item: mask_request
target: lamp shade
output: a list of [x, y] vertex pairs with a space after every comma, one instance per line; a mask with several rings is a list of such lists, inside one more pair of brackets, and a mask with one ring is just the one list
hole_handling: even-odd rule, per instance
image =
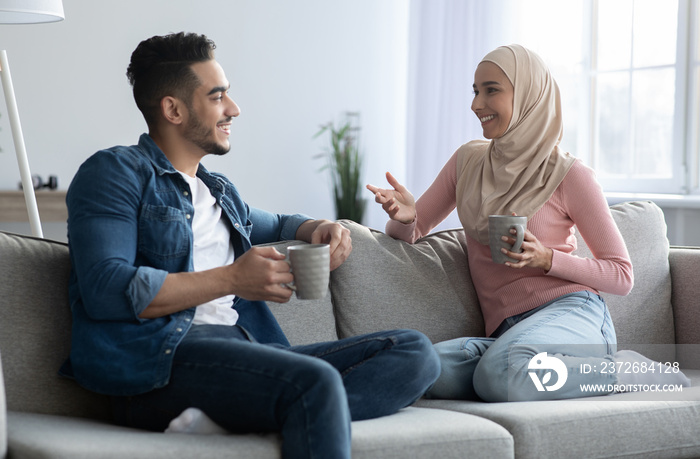
[[54, 22], [60, 21], [64, 19], [63, 5], [61, 0], [0, 0], [0, 23], [5, 24], [24, 24]]

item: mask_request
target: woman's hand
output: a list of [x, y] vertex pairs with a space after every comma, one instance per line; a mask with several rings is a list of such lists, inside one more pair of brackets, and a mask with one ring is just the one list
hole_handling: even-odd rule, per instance
[[[502, 248], [502, 252], [512, 259], [520, 260], [516, 263], [506, 262], [505, 265], [513, 268], [524, 268], [522, 267], [540, 268], [546, 271], [551, 270], [553, 253], [552, 249], [544, 246], [530, 231], [526, 229], [524, 235], [524, 239], [521, 253], [515, 253]], [[515, 242], [515, 238], [506, 236], [502, 236], [502, 240], [506, 242], [512, 246]], [[515, 229], [511, 229], [511, 234], [516, 235]]]
[[402, 185], [395, 179], [391, 173], [387, 172], [386, 177], [388, 182], [394, 189], [382, 189], [372, 185], [366, 185], [367, 189], [374, 193], [376, 202], [380, 204], [391, 219], [406, 224], [412, 223], [416, 217], [415, 201], [413, 195]]

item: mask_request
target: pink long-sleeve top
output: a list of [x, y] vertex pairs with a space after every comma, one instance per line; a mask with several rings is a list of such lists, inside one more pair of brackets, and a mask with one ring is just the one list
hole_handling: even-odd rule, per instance
[[[542, 244], [554, 250], [550, 271], [536, 268], [516, 269], [492, 262], [489, 247], [468, 236], [466, 237], [471, 275], [479, 300], [485, 323], [486, 335], [491, 335], [504, 319], [528, 311], [563, 295], [584, 290], [596, 293], [600, 291], [620, 295], [627, 295], [633, 287], [633, 269], [625, 243], [612, 217], [606, 200], [592, 170], [577, 160], [549, 200], [528, 220], [527, 227]], [[410, 225], [390, 220], [386, 226], [386, 231], [390, 236], [411, 243], [426, 235], [456, 208], [457, 159], [456, 154], [451, 157], [430, 187], [416, 202], [416, 219]], [[575, 224], [595, 258], [584, 258], [573, 255], [577, 245], [575, 235]]]

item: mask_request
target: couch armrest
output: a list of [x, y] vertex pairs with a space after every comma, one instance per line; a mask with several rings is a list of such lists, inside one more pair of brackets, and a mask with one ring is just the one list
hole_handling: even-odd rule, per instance
[[7, 410], [5, 394], [4, 381], [4, 375], [2, 369], [1, 353], [0, 355], [0, 458], [5, 458], [7, 453]]
[[682, 367], [700, 369], [700, 317], [700, 282], [697, 277], [700, 272], [700, 247], [671, 247], [669, 259], [672, 282], [672, 299], [677, 347], [677, 358]]

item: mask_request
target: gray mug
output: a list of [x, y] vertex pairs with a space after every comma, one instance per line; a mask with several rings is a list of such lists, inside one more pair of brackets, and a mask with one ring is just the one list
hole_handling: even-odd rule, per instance
[[287, 261], [290, 265], [290, 269], [294, 277], [294, 282], [289, 284], [284, 284], [291, 289], [294, 290], [298, 299], [319, 299], [324, 298], [328, 289], [330, 273], [330, 246], [327, 244], [304, 244], [287, 247]]
[[[499, 264], [510, 262], [515, 263], [519, 261], [509, 257], [500, 251], [504, 248], [515, 253], [520, 253], [524, 237], [524, 233], [527, 226], [527, 217], [523, 216], [499, 215], [489, 215], [489, 244], [491, 252], [492, 261]], [[516, 241], [512, 246], [501, 239], [503, 236], [514, 237]], [[511, 229], [517, 230], [515, 236], [510, 233]]]

